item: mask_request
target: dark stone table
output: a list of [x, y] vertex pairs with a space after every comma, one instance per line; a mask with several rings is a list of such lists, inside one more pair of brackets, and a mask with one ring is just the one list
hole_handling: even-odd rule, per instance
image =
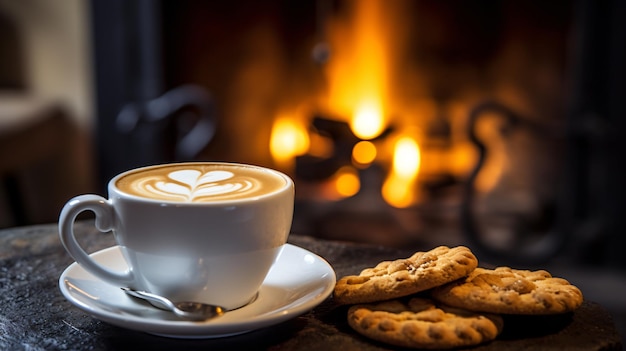
[[[346, 307], [336, 306], [330, 297], [310, 312], [275, 326], [228, 338], [184, 340], [161, 337], [117, 327], [93, 318], [72, 305], [62, 296], [57, 285], [60, 274], [72, 261], [59, 242], [56, 224], [0, 230], [0, 350], [136, 350], [140, 349], [159, 350], [324, 350], [388, 350], [393, 348], [364, 338], [352, 331], [346, 321]], [[471, 349], [476, 350], [621, 350], [620, 337], [608, 312], [597, 303], [585, 301], [581, 308], [570, 314], [548, 317], [510, 317], [505, 320], [505, 331], [496, 341]], [[412, 252], [389, 248], [342, 242], [321, 240], [292, 234], [289, 241], [323, 257], [332, 265], [338, 276], [357, 273], [363, 268], [374, 265], [380, 261], [409, 256]], [[91, 252], [113, 245], [112, 235], [97, 232], [89, 222], [79, 222], [76, 228], [80, 240], [87, 251]]]

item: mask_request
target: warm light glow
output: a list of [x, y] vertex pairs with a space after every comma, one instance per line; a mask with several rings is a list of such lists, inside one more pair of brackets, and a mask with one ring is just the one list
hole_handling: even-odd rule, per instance
[[327, 200], [337, 201], [357, 194], [360, 190], [361, 185], [358, 171], [353, 166], [344, 166], [339, 169], [327, 180], [323, 183], [320, 192], [322, 197]]
[[341, 168], [337, 172], [334, 177], [335, 180], [336, 190], [338, 194], [344, 197], [349, 197], [357, 194], [360, 189], [360, 182], [359, 178], [358, 173], [354, 168], [346, 166]]
[[482, 122], [476, 126], [478, 135], [480, 139], [485, 141], [487, 148], [490, 152], [483, 165], [479, 174], [475, 181], [475, 186], [478, 191], [483, 192], [489, 192], [497, 185], [508, 166], [508, 159], [506, 154], [507, 146], [505, 143], [497, 123], [501, 121], [494, 115], [494, 119], [488, 117], [490, 116], [485, 117]]
[[421, 160], [419, 147], [415, 141], [408, 137], [403, 137], [396, 142], [394, 150], [393, 163], [393, 172], [400, 178], [409, 180], [413, 180], [417, 175], [420, 165]]
[[386, 202], [395, 207], [402, 208], [407, 207], [415, 203], [415, 180], [419, 172], [421, 157], [419, 147], [413, 139], [408, 137], [401, 137], [395, 144], [394, 149], [392, 169], [388, 177], [383, 184], [382, 195]]
[[349, 122], [352, 132], [361, 139], [370, 140], [380, 135], [388, 122], [386, 108], [389, 104], [388, 97], [389, 78], [391, 65], [389, 56], [392, 51], [388, 46], [392, 38], [387, 30], [390, 26], [385, 20], [385, 14], [389, 7], [382, 1], [363, 0], [354, 2], [349, 23], [342, 27], [337, 27], [332, 31], [333, 51], [333, 56], [326, 66], [328, 76], [328, 107], [334, 115], [342, 116]]
[[375, 159], [377, 154], [376, 146], [372, 142], [368, 141], [360, 141], [354, 146], [352, 154], [353, 159], [357, 164], [364, 165], [368, 165], [372, 163]]
[[382, 108], [374, 101], [365, 101], [358, 106], [354, 115], [350, 122], [351, 129], [354, 134], [361, 139], [369, 140], [374, 138], [381, 134], [385, 126], [382, 116]]
[[304, 154], [308, 151], [310, 140], [306, 128], [293, 119], [287, 118], [280, 118], [275, 121], [272, 129], [270, 143], [270, 151], [272, 156], [276, 162], [281, 163], [292, 160], [296, 156]]
[[321, 158], [327, 158], [332, 157], [335, 151], [332, 139], [326, 136], [322, 135], [318, 133], [312, 132], [309, 136], [309, 146], [308, 155]]
[[458, 142], [453, 147], [451, 151], [447, 156], [444, 162], [447, 164], [449, 172], [456, 175], [468, 175], [472, 169], [476, 165], [477, 159], [477, 154], [476, 147], [469, 142]]
[[412, 182], [408, 182], [404, 179], [400, 178], [393, 174], [385, 180], [382, 190], [382, 196], [388, 204], [397, 208], [406, 208], [415, 202], [413, 192], [414, 186]]

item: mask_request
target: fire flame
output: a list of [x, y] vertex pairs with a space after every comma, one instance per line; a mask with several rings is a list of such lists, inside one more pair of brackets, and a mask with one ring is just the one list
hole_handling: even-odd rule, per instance
[[340, 168], [337, 173], [333, 176], [337, 192], [340, 196], [345, 197], [349, 197], [355, 195], [360, 189], [360, 182], [359, 177], [357, 171], [353, 168], [349, 166], [345, 166]]
[[385, 126], [382, 116], [383, 116], [383, 110], [379, 101], [372, 100], [362, 101], [357, 108], [353, 117], [350, 121], [350, 126], [353, 133], [361, 139], [369, 140], [376, 137], [381, 134]]
[[370, 164], [375, 160], [377, 155], [377, 151], [376, 147], [372, 142], [368, 141], [360, 141], [353, 147], [352, 156], [353, 162], [358, 166], [366, 166]]
[[395, 207], [404, 208], [414, 204], [416, 200], [415, 195], [415, 181], [419, 171], [421, 160], [421, 156], [419, 146], [412, 138], [406, 136], [400, 138], [395, 144], [394, 148], [392, 168], [388, 177], [383, 184], [382, 194], [387, 203]]
[[[407, 134], [395, 141], [393, 155], [380, 154], [385, 148], [378, 149], [382, 139], [386, 145], [394, 141], [383, 138], [377, 139], [388, 127], [390, 113], [389, 109], [397, 95], [390, 91], [392, 75], [394, 45], [398, 38], [393, 31], [388, 12], [398, 12], [397, 8], [378, 0], [360, 0], [349, 3], [351, 7], [348, 21], [341, 17], [339, 21], [329, 23], [329, 39], [332, 49], [332, 58], [324, 65], [327, 85], [326, 98], [322, 104], [330, 116], [338, 116], [348, 123], [353, 134], [361, 140], [352, 149], [352, 165], [343, 167], [324, 184], [324, 193], [326, 198], [338, 199], [352, 196], [358, 193], [361, 185], [357, 168], [364, 169], [377, 160], [385, 163], [392, 159], [388, 176], [381, 189], [383, 197], [390, 205], [401, 208], [410, 206], [417, 202], [415, 187], [422, 157], [420, 149], [415, 139]], [[308, 135], [306, 129], [299, 124], [278, 118], [274, 126], [271, 139], [271, 153], [277, 163], [284, 163], [304, 153], [328, 156], [333, 148], [316, 140], [314, 134]]]
[[305, 127], [292, 118], [286, 117], [278, 117], [273, 126], [270, 138], [270, 151], [272, 156], [276, 163], [283, 166], [293, 160], [296, 156], [305, 154], [309, 150], [310, 140], [309, 135]]
[[337, 115], [346, 117], [354, 134], [361, 139], [368, 140], [380, 135], [386, 126], [387, 122], [385, 107], [387, 103], [389, 74], [388, 69], [390, 65], [388, 54], [392, 51], [386, 46], [389, 41], [388, 35], [383, 29], [387, 27], [380, 15], [385, 10], [383, 1], [366, 0], [355, 2], [350, 22], [346, 28], [336, 24], [332, 31], [333, 55], [327, 66], [329, 108]]

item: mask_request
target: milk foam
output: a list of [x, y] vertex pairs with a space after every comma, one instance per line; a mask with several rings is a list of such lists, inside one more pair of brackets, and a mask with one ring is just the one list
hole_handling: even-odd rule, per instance
[[138, 172], [122, 178], [116, 183], [118, 187], [128, 193], [144, 197], [162, 200], [193, 203], [232, 199], [248, 198], [271, 192], [278, 187], [277, 181], [284, 183], [277, 175], [269, 175], [257, 170], [255, 171], [244, 168], [235, 168], [231, 171], [225, 168], [219, 169], [207, 167], [192, 167], [187, 169], [176, 168], [171, 170], [163, 169], [155, 171]]

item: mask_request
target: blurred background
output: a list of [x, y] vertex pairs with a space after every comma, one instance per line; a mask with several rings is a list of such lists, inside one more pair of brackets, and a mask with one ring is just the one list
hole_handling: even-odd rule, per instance
[[74, 195], [89, 192], [105, 195], [107, 179], [130, 168], [162, 162], [209, 160], [251, 163], [280, 169], [295, 178], [297, 190], [293, 232], [322, 238], [426, 249], [436, 245], [469, 244], [484, 262], [531, 267], [549, 267], [586, 287], [585, 294], [609, 306], [623, 328], [626, 302], [614, 292], [625, 291], [624, 179], [626, 82], [626, 5], [619, 1], [564, 0], [546, 1], [314, 0], [166, 1], [0, 0], [0, 228], [55, 222], [62, 205]]

